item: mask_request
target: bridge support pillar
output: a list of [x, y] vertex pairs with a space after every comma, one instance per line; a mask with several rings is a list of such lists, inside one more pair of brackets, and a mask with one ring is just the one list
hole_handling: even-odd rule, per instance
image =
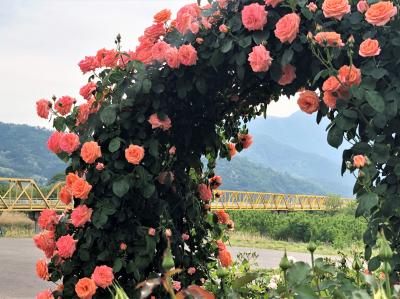
[[38, 226], [38, 219], [40, 215], [40, 212], [35, 211], [33, 212], [28, 212], [27, 214], [29, 218], [33, 221], [34, 221], [34, 229], [35, 233], [36, 233], [40, 232], [40, 228]]

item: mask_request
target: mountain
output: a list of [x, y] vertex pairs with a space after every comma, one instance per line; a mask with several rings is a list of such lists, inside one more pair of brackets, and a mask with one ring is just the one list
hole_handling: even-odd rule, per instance
[[322, 190], [321, 194], [339, 194], [343, 196], [351, 196], [354, 179], [350, 174], [346, 174], [342, 177], [340, 173], [341, 165], [341, 158], [343, 146], [339, 149], [332, 148], [327, 144], [325, 129], [328, 123], [325, 119], [318, 127], [313, 117], [301, 112], [298, 112], [286, 118], [272, 117], [254, 119], [249, 125], [249, 131], [253, 136], [253, 145], [248, 149], [241, 152], [237, 157], [242, 157], [253, 163], [266, 168], [271, 168], [278, 172], [290, 174], [290, 176], [304, 181], [311, 182]]
[[[254, 144], [248, 149], [243, 151], [233, 158], [231, 162], [224, 161], [217, 161], [217, 173], [223, 177], [223, 188], [235, 190], [295, 193], [324, 194], [339, 194], [343, 196], [351, 196], [353, 178], [348, 175], [344, 177], [340, 177], [341, 151], [330, 147], [326, 142], [326, 122], [320, 126], [316, 125], [314, 117], [301, 113], [296, 113], [287, 118], [269, 117], [265, 120], [261, 118], [252, 121], [249, 125], [249, 131], [253, 136]], [[0, 176], [7, 177], [31, 177], [44, 184], [54, 175], [61, 172], [65, 169], [65, 164], [47, 150], [46, 143], [51, 131], [42, 128], [25, 125], [20, 125], [0, 123]]]
[[0, 176], [5, 177], [16, 177], [33, 178], [40, 183], [44, 183], [51, 177], [65, 168], [65, 164], [60, 160], [46, 148], [46, 143], [48, 138], [51, 133], [50, 131], [42, 128], [25, 125], [8, 124], [0, 122]]
[[322, 194], [326, 191], [318, 185], [300, 178], [295, 178], [287, 173], [279, 172], [267, 167], [263, 167], [257, 164], [250, 162], [248, 159], [235, 156], [229, 163], [227, 160], [220, 160], [217, 164], [216, 173], [222, 175], [223, 183], [221, 189], [228, 190], [237, 190], [261, 192], [283, 193], [306, 194]]

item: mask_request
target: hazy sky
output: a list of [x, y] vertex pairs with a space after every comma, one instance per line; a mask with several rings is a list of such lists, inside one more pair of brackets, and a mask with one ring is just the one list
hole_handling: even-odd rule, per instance
[[[76, 64], [86, 55], [94, 55], [98, 49], [105, 47], [110, 48], [114, 47], [114, 39], [117, 33], [122, 34], [123, 49], [134, 49], [139, 35], [143, 32], [144, 28], [151, 24], [153, 14], [164, 8], [169, 8], [176, 12], [182, 5], [193, 2], [189, 0], [48, 0], [0, 0], [0, 122], [23, 123], [32, 125], [49, 126], [46, 121], [37, 117], [35, 110], [35, 101], [40, 98], [50, 98], [54, 93], [56, 96], [69, 95], [76, 97], [80, 102], [79, 88], [87, 81]], [[289, 115], [298, 109], [294, 99], [290, 100], [283, 100], [269, 108], [269, 115], [284, 116]]]

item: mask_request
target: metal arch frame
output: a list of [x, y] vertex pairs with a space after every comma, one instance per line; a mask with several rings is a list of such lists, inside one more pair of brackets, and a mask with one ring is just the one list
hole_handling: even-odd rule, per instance
[[[218, 190], [219, 196], [216, 196], [211, 206], [215, 210], [221, 209], [228, 210], [258, 210], [281, 211], [327, 211], [326, 202], [328, 196], [294, 194], [292, 194], [257, 192], [248, 192], [233, 190]], [[346, 198], [342, 198], [343, 205], [351, 199]]]
[[45, 208], [59, 211], [63, 211], [68, 207], [60, 201], [58, 197], [59, 192], [63, 184], [61, 182], [54, 184], [47, 194], [44, 193], [33, 179], [15, 178], [4, 178], [0, 177], [0, 183], [7, 183], [7, 188], [4, 194], [0, 194], [0, 212], [11, 211], [17, 211], [21, 212], [26, 211], [41, 211]]
[[[232, 190], [217, 190], [219, 196], [215, 196], [215, 200], [211, 204], [211, 210], [217, 210], [221, 209], [228, 210], [253, 210], [276, 211], [323, 211], [327, 210], [326, 204], [327, 196], [292, 194], [257, 192], [248, 192]], [[64, 183], [60, 182], [53, 185], [49, 192], [45, 194], [33, 179], [13, 178], [0, 178], [0, 183], [4, 182], [9, 184], [6, 192], [2, 195], [0, 192], [0, 212], [9, 211], [18, 211], [22, 212], [33, 211], [41, 211], [46, 208], [58, 211], [63, 211], [67, 208], [71, 208], [71, 206], [67, 206], [60, 201], [58, 197], [60, 190]], [[342, 198], [344, 205], [349, 199]], [[38, 197], [32, 196], [36, 190]]]

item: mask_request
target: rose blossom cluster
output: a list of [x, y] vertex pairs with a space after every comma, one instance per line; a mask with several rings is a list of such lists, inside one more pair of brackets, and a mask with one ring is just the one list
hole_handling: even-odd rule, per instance
[[227, 249], [226, 245], [224, 244], [222, 240], [218, 240], [217, 242], [218, 250], [218, 258], [222, 267], [228, 267], [232, 265], [232, 257], [230, 253]]

